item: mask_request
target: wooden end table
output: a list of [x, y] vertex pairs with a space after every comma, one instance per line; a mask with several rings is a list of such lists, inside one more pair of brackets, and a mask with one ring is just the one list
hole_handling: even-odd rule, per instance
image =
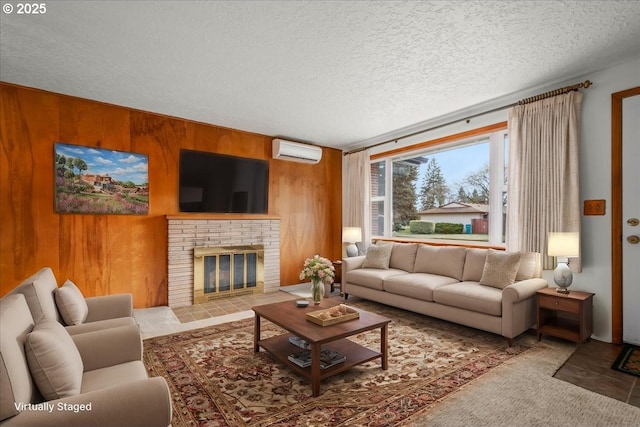
[[333, 292], [335, 288], [336, 283], [340, 284], [341, 295], [342, 293], [341, 275], [342, 267], [342, 261], [340, 260], [335, 260], [337, 261], [332, 261], [335, 271], [335, 277], [334, 281], [331, 285], [331, 291]]
[[555, 288], [545, 288], [537, 291], [537, 337], [539, 342], [543, 334], [565, 339], [578, 343], [583, 343], [591, 336], [593, 323], [593, 311], [592, 304], [594, 293], [571, 291], [567, 294], [557, 292]]
[[[320, 393], [320, 384], [321, 380], [360, 364], [380, 357], [382, 370], [388, 370], [388, 326], [392, 319], [356, 308], [360, 314], [359, 318], [328, 326], [321, 326], [306, 320], [306, 313], [332, 307], [340, 303], [325, 298], [320, 305], [311, 305], [303, 308], [297, 307], [295, 301], [287, 301], [251, 307], [255, 314], [254, 335], [254, 352], [258, 353], [261, 347], [269, 353], [277, 360], [311, 381], [312, 395], [316, 398]], [[289, 342], [289, 337], [293, 335], [300, 337], [311, 344], [311, 367], [303, 368], [288, 360], [289, 355], [303, 350]], [[379, 352], [362, 346], [345, 338], [367, 331], [380, 329], [381, 341]], [[346, 356], [346, 361], [325, 369], [320, 368], [320, 348], [334, 350]], [[260, 339], [262, 317], [289, 332], [275, 337]]]

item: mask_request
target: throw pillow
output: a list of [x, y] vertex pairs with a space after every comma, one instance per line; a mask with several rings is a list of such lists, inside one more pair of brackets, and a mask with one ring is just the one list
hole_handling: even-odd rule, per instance
[[86, 320], [88, 313], [88, 307], [84, 297], [81, 292], [74, 283], [69, 280], [67, 280], [62, 287], [55, 289], [55, 299], [57, 307], [66, 325], [76, 325], [81, 324]]
[[389, 269], [389, 263], [392, 249], [394, 245], [388, 244], [384, 244], [380, 245], [373, 245], [369, 247], [363, 263], [362, 268]]
[[25, 351], [30, 372], [42, 396], [47, 400], [52, 400], [80, 394], [84, 366], [80, 355], [70, 335], [58, 321], [44, 318], [37, 323], [32, 331], [27, 336], [25, 342]]
[[508, 253], [489, 249], [480, 281], [480, 284], [497, 288], [502, 289], [514, 283], [522, 255], [518, 252]]

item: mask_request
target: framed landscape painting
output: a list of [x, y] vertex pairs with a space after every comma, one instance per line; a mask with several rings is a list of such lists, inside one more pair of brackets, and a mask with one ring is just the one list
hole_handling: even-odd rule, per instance
[[112, 214], [145, 215], [149, 212], [148, 157], [141, 154], [73, 145], [57, 142], [54, 144], [55, 202], [55, 211], [61, 213], [92, 214]]

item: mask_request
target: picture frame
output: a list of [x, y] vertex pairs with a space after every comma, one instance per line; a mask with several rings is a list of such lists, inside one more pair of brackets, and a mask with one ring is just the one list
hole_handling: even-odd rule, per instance
[[147, 215], [149, 211], [148, 156], [143, 154], [69, 144], [61, 142], [54, 142], [54, 170], [55, 194], [54, 198], [55, 212], [66, 214], [98, 214]]

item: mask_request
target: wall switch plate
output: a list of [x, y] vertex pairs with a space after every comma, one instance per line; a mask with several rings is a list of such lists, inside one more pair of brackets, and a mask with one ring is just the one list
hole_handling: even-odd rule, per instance
[[596, 200], [584, 200], [584, 215], [605, 215], [606, 209], [606, 201], [603, 199]]

